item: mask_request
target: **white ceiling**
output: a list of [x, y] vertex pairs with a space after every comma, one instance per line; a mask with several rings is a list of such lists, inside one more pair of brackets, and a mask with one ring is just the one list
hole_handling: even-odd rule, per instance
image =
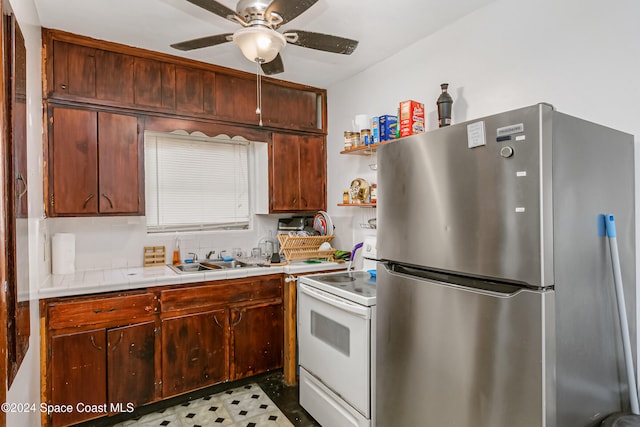
[[[433, 33], [494, 0], [319, 0], [315, 5], [279, 30], [298, 29], [331, 34], [358, 40], [359, 44], [355, 52], [347, 56], [287, 45], [281, 54], [286, 71], [273, 77], [327, 89], [335, 82], [348, 78], [390, 56], [395, 52]], [[184, 0], [34, 0], [42, 27], [62, 30], [95, 38], [165, 53], [250, 72], [256, 72], [256, 66], [245, 58], [233, 42], [187, 52], [178, 51], [168, 46], [173, 43], [221, 33], [231, 33], [241, 27]], [[224, 5], [235, 10], [236, 0], [218, 0]], [[443, 49], [455, 48], [443, 45]]]

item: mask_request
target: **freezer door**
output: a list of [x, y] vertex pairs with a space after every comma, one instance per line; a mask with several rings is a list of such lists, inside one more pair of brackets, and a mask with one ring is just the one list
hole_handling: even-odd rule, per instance
[[[552, 286], [551, 221], [551, 191], [542, 191], [552, 175], [542, 169], [552, 166], [544, 157], [550, 150], [543, 150], [543, 144], [550, 143], [549, 126], [540, 125], [551, 119], [549, 106], [534, 106], [409, 137], [381, 146], [378, 151], [378, 258], [442, 270], [463, 272], [470, 275], [497, 278], [541, 286]], [[485, 145], [475, 146], [481, 138]]]
[[377, 376], [376, 397], [377, 427], [414, 426], [533, 427], [555, 427], [555, 399], [552, 386], [554, 344], [554, 291], [534, 291], [523, 289], [502, 293], [462, 287], [389, 270], [386, 266], [378, 264], [376, 371]]

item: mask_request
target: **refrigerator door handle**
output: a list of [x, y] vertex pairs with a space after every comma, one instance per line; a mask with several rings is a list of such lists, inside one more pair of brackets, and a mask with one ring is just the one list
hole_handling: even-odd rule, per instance
[[321, 301], [335, 307], [368, 320], [370, 317], [370, 310], [366, 307], [356, 304], [346, 300], [315, 289], [305, 284], [299, 283], [299, 290], [310, 297]]
[[398, 277], [406, 277], [418, 281], [446, 286], [455, 287], [469, 291], [478, 294], [500, 298], [508, 298], [513, 297], [526, 290], [526, 288], [520, 286], [500, 283], [486, 282], [491, 284], [492, 289], [486, 289], [486, 287], [480, 287], [475, 284], [466, 284], [463, 279], [459, 284], [453, 280], [449, 280], [444, 278], [434, 277], [429, 277], [430, 273], [426, 271], [415, 269], [416, 275], [409, 271], [414, 269], [402, 267], [408, 272], [398, 272], [391, 269], [386, 264], [384, 268], [387, 274]]

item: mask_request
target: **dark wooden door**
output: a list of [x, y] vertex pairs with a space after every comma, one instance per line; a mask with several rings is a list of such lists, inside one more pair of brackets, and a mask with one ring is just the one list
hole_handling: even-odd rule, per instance
[[257, 102], [256, 81], [246, 79], [231, 75], [220, 74], [216, 76], [216, 115], [221, 118], [237, 122], [253, 124], [258, 124], [260, 117], [256, 114]]
[[312, 130], [317, 130], [320, 128], [319, 123], [321, 116], [318, 112], [318, 95], [314, 92], [306, 91], [299, 89], [291, 88], [273, 84], [266, 83], [262, 85], [263, 113], [263, 120], [265, 125], [289, 129]]
[[138, 213], [140, 209], [139, 181], [141, 170], [139, 166], [141, 155], [138, 138], [137, 118], [133, 116], [100, 112], [98, 116], [99, 190], [99, 213]]
[[326, 210], [326, 159], [325, 140], [323, 136], [305, 136], [300, 138], [300, 146], [299, 150], [300, 156], [300, 210], [309, 211]]
[[233, 380], [253, 375], [282, 367], [284, 334], [283, 306], [281, 301], [257, 305], [232, 308], [230, 313], [232, 349], [232, 376]]
[[134, 80], [133, 56], [101, 50], [97, 50], [95, 58], [96, 64], [96, 95], [98, 99], [113, 101], [126, 104], [133, 104], [134, 94], [133, 86]]
[[139, 106], [175, 109], [175, 65], [144, 58], [136, 57], [134, 61], [134, 103]]
[[171, 396], [224, 381], [228, 379], [227, 364], [227, 336], [228, 322], [226, 309], [219, 309], [206, 312], [166, 319], [162, 321], [162, 373], [163, 397]]
[[96, 95], [96, 49], [67, 43], [55, 40], [54, 43], [54, 85], [53, 92], [61, 94], [82, 97], [94, 98]]
[[73, 409], [71, 412], [55, 412], [51, 413], [53, 426], [68, 425], [107, 414], [104, 412], [82, 412], [76, 410], [76, 404], [91, 405], [102, 405], [107, 404], [106, 329], [98, 329], [85, 332], [53, 336], [51, 340], [51, 405], [72, 405]]
[[155, 400], [155, 323], [151, 321], [144, 323], [111, 329], [107, 331], [108, 349], [107, 353], [108, 391], [108, 400], [110, 404], [123, 404], [125, 410], [127, 403], [133, 403], [136, 407]]
[[60, 215], [81, 214], [94, 214], [98, 212], [98, 197], [97, 193], [98, 185], [97, 144], [97, 112], [64, 108], [52, 108], [51, 120], [53, 121], [51, 128], [49, 149], [51, 166], [51, 174], [50, 179], [52, 191], [49, 200], [51, 213]]
[[271, 211], [277, 212], [298, 211], [300, 204], [300, 172], [299, 170], [300, 146], [299, 142], [300, 136], [296, 135], [274, 133], [271, 150], [271, 172], [272, 176], [270, 192], [271, 194]]

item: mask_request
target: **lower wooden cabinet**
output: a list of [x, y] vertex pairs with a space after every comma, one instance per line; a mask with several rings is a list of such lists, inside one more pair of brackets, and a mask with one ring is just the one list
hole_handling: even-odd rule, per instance
[[231, 366], [233, 371], [230, 379], [237, 379], [276, 369], [283, 366], [284, 321], [282, 300], [277, 301], [232, 308], [230, 313], [232, 360]]
[[42, 340], [47, 356], [43, 361], [42, 402], [48, 405], [56, 405], [51, 413], [43, 415], [43, 425], [65, 426], [124, 411], [130, 411], [135, 407], [161, 399], [159, 384], [160, 356], [157, 349], [157, 297], [143, 290], [121, 293], [97, 295], [89, 297], [57, 298], [41, 301], [41, 312], [45, 325]]
[[164, 397], [172, 396], [224, 381], [228, 379], [226, 357], [225, 353], [227, 337], [227, 309], [221, 309], [175, 317], [162, 320], [162, 358], [163, 364], [162, 375], [163, 393]]
[[71, 407], [72, 411], [51, 411], [51, 425], [56, 426], [68, 425], [124, 410], [156, 400], [155, 385], [155, 322], [154, 321], [114, 328], [101, 328], [82, 332], [58, 334], [51, 337], [51, 395], [50, 404], [62, 407]]
[[136, 407], [226, 381], [234, 380], [283, 367], [284, 340], [283, 277], [279, 274], [243, 279], [227, 280], [83, 297], [55, 298], [41, 301], [41, 315], [44, 323], [42, 342], [47, 355], [42, 362], [42, 403], [72, 409], [43, 415], [43, 424], [49, 426], [66, 426], [132, 409]]

